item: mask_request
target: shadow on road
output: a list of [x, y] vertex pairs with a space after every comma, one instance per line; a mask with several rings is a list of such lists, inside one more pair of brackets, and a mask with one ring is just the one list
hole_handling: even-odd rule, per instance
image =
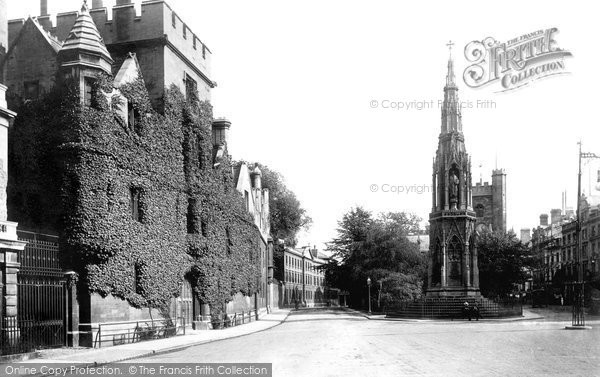
[[367, 320], [361, 314], [348, 311], [342, 308], [322, 307], [324, 308], [300, 308], [291, 311], [287, 319], [290, 322], [313, 321], [329, 321], [334, 320], [357, 321], [362, 321]]

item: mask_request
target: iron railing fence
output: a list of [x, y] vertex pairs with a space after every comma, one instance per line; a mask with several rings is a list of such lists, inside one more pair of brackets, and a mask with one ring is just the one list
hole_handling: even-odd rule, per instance
[[448, 318], [452, 319], [457, 318], [462, 318], [464, 315], [464, 303], [468, 302], [470, 307], [477, 306], [481, 317], [486, 318], [503, 317], [522, 316], [522, 305], [520, 301], [516, 299], [489, 299], [481, 297], [442, 297], [438, 298], [424, 298], [413, 300], [400, 301], [385, 307], [384, 311], [388, 317], [423, 318]]
[[176, 321], [163, 319], [157, 320], [146, 320], [122, 322], [101, 323], [92, 327], [91, 331], [94, 335], [94, 339], [93, 348], [100, 348], [103, 346], [111, 346], [145, 341], [171, 337], [179, 335], [185, 335], [186, 322], [184, 317], [177, 317]]
[[2, 354], [10, 354], [28, 352], [38, 349], [60, 347], [66, 345], [66, 282], [60, 261], [58, 236], [40, 234], [26, 231], [18, 231], [19, 240], [27, 242], [23, 251], [18, 253], [18, 259], [20, 266], [17, 275], [16, 294], [16, 317], [3, 317], [0, 321], [0, 346]]
[[1, 354], [6, 355], [30, 352], [35, 350], [60, 347], [64, 346], [66, 336], [64, 322], [61, 320], [19, 320], [15, 317], [6, 317], [2, 318], [2, 325], [0, 329]]

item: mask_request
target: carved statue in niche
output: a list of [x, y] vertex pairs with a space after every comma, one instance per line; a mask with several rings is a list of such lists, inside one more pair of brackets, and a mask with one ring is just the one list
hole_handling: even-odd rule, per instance
[[454, 169], [450, 172], [449, 183], [449, 189], [451, 209], [456, 209], [457, 207], [458, 198], [459, 184], [460, 181], [457, 175], [455, 170]]

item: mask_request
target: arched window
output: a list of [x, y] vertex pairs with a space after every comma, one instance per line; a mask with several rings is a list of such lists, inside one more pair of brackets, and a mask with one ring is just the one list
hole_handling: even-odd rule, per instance
[[448, 245], [448, 255], [450, 260], [456, 260], [460, 259], [460, 257], [462, 249], [462, 245], [459, 239], [455, 236], [453, 236]]
[[484, 217], [484, 213], [485, 207], [482, 205], [484, 204], [478, 203], [475, 208], [476, 216], [477, 217], [479, 218]]

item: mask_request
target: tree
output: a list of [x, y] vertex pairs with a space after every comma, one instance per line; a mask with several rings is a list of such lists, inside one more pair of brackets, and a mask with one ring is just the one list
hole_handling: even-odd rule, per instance
[[270, 220], [271, 233], [274, 239], [283, 239], [288, 246], [295, 246], [297, 242], [296, 236], [300, 231], [309, 227], [312, 221], [306, 210], [302, 207], [294, 192], [289, 189], [286, 185], [283, 177], [279, 172], [259, 163], [259, 167], [262, 173], [262, 187], [269, 189], [269, 198]]
[[534, 261], [530, 251], [516, 236], [513, 232], [506, 233], [496, 232], [485, 232], [479, 235], [477, 243], [478, 251], [478, 260], [480, 283], [480, 288], [483, 295], [492, 297], [492, 296], [509, 294], [513, 290], [514, 284], [522, 284], [527, 278], [527, 272], [532, 266]]
[[383, 213], [374, 218], [371, 213], [360, 207], [349, 209], [338, 224], [337, 236], [328, 245], [328, 249], [332, 254], [333, 258], [325, 268], [326, 281], [330, 285], [350, 292], [350, 300], [356, 304], [365, 298], [367, 277], [373, 282], [372, 299], [378, 298], [377, 303], [390, 304], [397, 301], [416, 298], [420, 295], [424, 279], [426, 262], [415, 243], [410, 242], [406, 236], [410, 233], [418, 230], [419, 218], [411, 214], [399, 213]]

